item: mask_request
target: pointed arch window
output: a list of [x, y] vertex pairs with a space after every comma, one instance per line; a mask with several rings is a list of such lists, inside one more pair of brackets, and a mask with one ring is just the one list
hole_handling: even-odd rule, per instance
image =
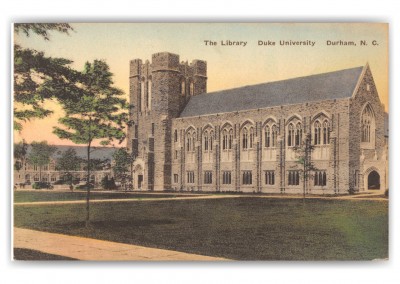
[[209, 138], [208, 131], [205, 131], [204, 134], [203, 138], [204, 140], [204, 151], [208, 151], [209, 149]]
[[299, 121], [296, 126], [295, 142], [295, 146], [299, 146], [301, 144], [302, 138], [302, 129], [301, 124]]
[[272, 136], [271, 137], [271, 145], [272, 147], [276, 147], [277, 145], [277, 137], [278, 133], [277, 131], [277, 127], [276, 125], [272, 125], [271, 132]]
[[186, 147], [187, 151], [191, 151], [191, 144], [192, 146], [191, 139], [192, 139], [190, 133], [187, 137], [187, 143]]
[[294, 146], [294, 140], [295, 132], [293, 123], [290, 123], [288, 127], [288, 136], [287, 140], [288, 138], [287, 145], [290, 146]]
[[264, 136], [265, 140], [264, 145], [266, 148], [272, 147], [276, 147], [277, 143], [277, 126], [274, 124], [270, 125], [267, 125], [264, 130]]
[[265, 147], [271, 147], [271, 134], [269, 125], [268, 124], [265, 128]]
[[370, 105], [368, 104], [364, 109], [362, 113], [361, 124], [361, 142], [368, 143], [373, 143], [375, 140], [375, 119], [373, 111]]
[[317, 145], [321, 144], [321, 123], [319, 121], [315, 121], [314, 124], [314, 144]]
[[242, 141], [243, 149], [248, 149], [248, 132], [247, 128], [244, 128], [243, 131], [242, 137]]
[[329, 133], [329, 123], [326, 119], [323, 123], [323, 144], [329, 144], [329, 138], [330, 140]]
[[189, 132], [187, 133], [186, 142], [186, 148], [188, 152], [193, 152], [195, 149], [196, 133], [194, 132]]
[[224, 129], [223, 132], [223, 144], [222, 142], [223, 148], [222, 146], [223, 150], [229, 149], [228, 148], [228, 133], [227, 129]]
[[192, 135], [192, 151], [195, 151], [195, 144], [196, 138], [196, 134], [195, 131]]

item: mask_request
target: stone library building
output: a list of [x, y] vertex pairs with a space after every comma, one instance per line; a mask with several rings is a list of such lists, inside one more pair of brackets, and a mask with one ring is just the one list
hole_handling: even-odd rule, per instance
[[[385, 190], [388, 185], [388, 147], [387, 114], [379, 98], [369, 65], [331, 72], [260, 84], [207, 93], [207, 62], [202, 60], [194, 60], [190, 63], [180, 61], [179, 55], [164, 52], [153, 54], [151, 62], [138, 59], [130, 61], [130, 101], [134, 106], [131, 112], [131, 118], [134, 122], [128, 132], [128, 147], [135, 159], [132, 167], [134, 190], [229, 192], [286, 193], [329, 194], [342, 194], [374, 190]], [[312, 170], [304, 171], [304, 156], [313, 165]]]

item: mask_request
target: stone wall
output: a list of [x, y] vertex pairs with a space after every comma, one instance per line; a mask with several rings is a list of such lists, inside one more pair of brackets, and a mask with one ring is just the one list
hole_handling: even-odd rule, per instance
[[[349, 120], [348, 114], [349, 104], [349, 99], [333, 100], [244, 111], [174, 119], [172, 126], [172, 133], [177, 129], [178, 137], [177, 142], [173, 142], [171, 152], [177, 157], [172, 160], [172, 175], [176, 174], [180, 177], [178, 183], [172, 184], [173, 189], [224, 191], [228, 191], [288, 193], [303, 193], [302, 181], [298, 186], [287, 186], [287, 171], [299, 169], [299, 165], [295, 159], [288, 159], [287, 134], [287, 124], [294, 119], [302, 123], [303, 136], [312, 131], [312, 125], [315, 119], [321, 116], [327, 117], [330, 122], [331, 143], [327, 146], [332, 154], [329, 159], [313, 161], [316, 167], [327, 172], [327, 185], [323, 187], [315, 187], [310, 180], [310, 193], [344, 193], [348, 192], [349, 176], [349, 149], [348, 138]], [[273, 120], [278, 127], [279, 143], [274, 152], [276, 156], [273, 161], [267, 161], [263, 158], [265, 141], [263, 131], [267, 122]], [[211, 163], [203, 163], [203, 133], [206, 128], [214, 130], [213, 159]], [[222, 132], [225, 127], [232, 127], [234, 135], [233, 146], [231, 152], [231, 159], [227, 161], [220, 160], [224, 151], [222, 147]], [[196, 130], [196, 146], [194, 162], [188, 162], [185, 142], [188, 129]], [[254, 134], [253, 148], [244, 151], [241, 133], [245, 126], [254, 128]], [[265, 184], [265, 170], [275, 170], [275, 185], [269, 185]], [[222, 174], [223, 170], [231, 171], [232, 185], [222, 185]], [[185, 183], [187, 170], [196, 172], [195, 185], [189, 185]], [[243, 171], [252, 171], [252, 184], [243, 185]], [[204, 171], [212, 171], [213, 180], [211, 184], [204, 185]]]

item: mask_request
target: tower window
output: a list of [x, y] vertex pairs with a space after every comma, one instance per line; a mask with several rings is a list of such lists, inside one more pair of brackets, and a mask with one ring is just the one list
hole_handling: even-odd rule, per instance
[[155, 125], [153, 122], [151, 125], [151, 133], [153, 137], [155, 134]]

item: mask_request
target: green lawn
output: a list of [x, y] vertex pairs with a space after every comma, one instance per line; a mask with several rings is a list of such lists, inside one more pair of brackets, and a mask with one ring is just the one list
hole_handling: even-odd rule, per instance
[[81, 204], [53, 206], [19, 206], [14, 208], [15, 226], [113, 241], [181, 251], [240, 260], [365, 260], [388, 257], [388, 203], [383, 201], [310, 200], [286, 199], [273, 199], [250, 197], [224, 199], [157, 201], [126, 203], [105, 203], [93, 204], [91, 208], [92, 229], [88, 230], [84, 228], [85, 207]]
[[[52, 201], [61, 201], [82, 200], [86, 200], [86, 192], [79, 191], [69, 192], [60, 192], [42, 191], [39, 190], [35, 191], [14, 191], [14, 203], [27, 202]], [[169, 194], [163, 194], [141, 193], [132, 193], [114, 192], [106, 193], [91, 191], [91, 200], [106, 199], [123, 199], [130, 198], [134, 199], [147, 198], [171, 198], [181, 196], [187, 196], [189, 195]]]

